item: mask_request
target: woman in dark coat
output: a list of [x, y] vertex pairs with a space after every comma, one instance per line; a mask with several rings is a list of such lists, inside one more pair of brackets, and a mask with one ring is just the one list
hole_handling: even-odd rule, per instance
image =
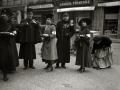
[[102, 68], [108, 68], [106, 67], [110, 68], [113, 62], [112, 56], [111, 45], [112, 41], [107, 37], [103, 36], [97, 36], [93, 38], [94, 42], [92, 51], [93, 57], [93, 62], [92, 63], [94, 68], [96, 68], [98, 70]]
[[0, 26], [0, 68], [3, 72], [3, 76], [5, 81], [6, 81], [8, 80], [7, 75], [7, 73], [11, 72], [16, 71], [16, 65], [17, 67], [19, 63], [18, 62], [18, 61], [14, 58], [18, 56], [14, 56], [17, 55], [14, 49], [13, 48], [17, 45], [12, 45], [15, 44], [14, 39], [13, 39], [15, 36], [14, 32], [15, 30], [13, 25], [10, 21], [9, 23], [9, 18], [12, 14], [11, 10], [8, 8], [3, 9], [1, 10], [0, 23], [1, 23]]
[[56, 28], [56, 32], [57, 42], [57, 46], [58, 58], [56, 66], [56, 68], [59, 68], [59, 63], [61, 63], [61, 67], [64, 68], [66, 68], [65, 63], [69, 63], [70, 61], [70, 38], [74, 35], [75, 29], [74, 30], [74, 25], [70, 23], [69, 18], [69, 14], [68, 13], [64, 13], [63, 16], [63, 20], [58, 22]]
[[83, 26], [81, 28], [81, 32], [80, 30], [79, 35], [76, 40], [77, 49], [76, 62], [75, 64], [77, 65], [81, 65], [81, 66], [79, 70], [80, 72], [84, 72], [85, 71], [85, 67], [90, 67], [91, 65], [91, 61], [92, 61], [91, 57], [90, 48], [90, 40], [89, 42], [90, 38], [90, 28], [89, 30], [88, 26], [91, 22], [90, 19], [86, 18], [81, 19], [78, 23], [80, 25], [78, 26]]
[[[14, 31], [11, 31], [15, 34], [15, 38], [11, 38], [11, 42], [12, 46], [11, 45], [13, 53], [14, 57], [13, 57], [15, 64], [16, 67], [20, 66], [19, 65], [19, 61], [17, 48], [16, 44], [15, 39], [17, 35], [17, 31], [15, 30], [17, 30], [16, 25], [17, 22], [15, 22], [15, 14], [11, 14], [13, 15], [9, 18], [8, 23], [12, 26], [12, 30]], [[13, 70], [13, 72], [14, 72], [14, 71]]]

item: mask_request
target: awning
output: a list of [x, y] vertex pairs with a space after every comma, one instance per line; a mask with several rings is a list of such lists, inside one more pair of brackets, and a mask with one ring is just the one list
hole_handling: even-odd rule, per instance
[[78, 7], [66, 8], [57, 9], [57, 12], [62, 12], [75, 11], [88, 11], [96, 9], [95, 8], [95, 6], [87, 6], [85, 7]]
[[26, 7], [28, 5], [17, 5], [13, 6], [14, 5], [10, 6], [6, 6], [0, 7], [0, 9], [7, 8], [15, 8]]
[[33, 10], [34, 14], [39, 14], [37, 15], [41, 14], [44, 14], [53, 13], [54, 9], [35, 9]]
[[98, 7], [109, 7], [116, 6], [120, 6], [120, 1], [115, 1], [117, 2], [112, 2], [100, 3], [99, 2]]

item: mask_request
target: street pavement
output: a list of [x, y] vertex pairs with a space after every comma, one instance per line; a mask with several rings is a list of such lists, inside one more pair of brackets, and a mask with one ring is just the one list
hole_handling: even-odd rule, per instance
[[[36, 47], [37, 54], [37, 58], [34, 62], [34, 66], [37, 68], [35, 70], [31, 69], [25, 70], [23, 70], [23, 60], [18, 60], [20, 61], [20, 65], [17, 69], [17, 72], [13, 74], [8, 74], [9, 80], [6, 82], [5, 83], [2, 79], [2, 74], [0, 74], [0, 90], [120, 90], [120, 43], [113, 43], [112, 45], [113, 49], [113, 53], [114, 63], [110, 69], [106, 69], [96, 70], [92, 68], [86, 68], [86, 71], [83, 73], [78, 72], [77, 69], [80, 67], [75, 65], [75, 61], [76, 57], [75, 54], [71, 54], [71, 62], [68, 64], [66, 64], [66, 69], [61, 68], [57, 69], [55, 69], [55, 65], [53, 65], [54, 67], [54, 71], [52, 72], [47, 72], [47, 71], [43, 69], [46, 65], [47, 64], [43, 63], [39, 54], [40, 52], [41, 54], [40, 47], [41, 49], [41, 44], [37, 44]], [[19, 44], [17, 44], [17, 47], [19, 51]]]

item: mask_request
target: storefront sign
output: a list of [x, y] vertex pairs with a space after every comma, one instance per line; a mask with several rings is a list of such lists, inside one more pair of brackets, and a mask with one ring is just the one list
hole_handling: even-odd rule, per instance
[[79, 1], [69, 2], [66, 2], [60, 3], [60, 6], [65, 6], [78, 5], [82, 5], [91, 4], [91, 0], [83, 0]]
[[42, 4], [44, 5], [39, 5], [29, 6], [30, 8], [34, 9], [47, 8], [51, 8], [55, 6], [52, 4]]

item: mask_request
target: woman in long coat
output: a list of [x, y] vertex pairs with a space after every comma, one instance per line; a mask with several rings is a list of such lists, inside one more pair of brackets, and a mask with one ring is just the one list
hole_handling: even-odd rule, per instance
[[84, 72], [85, 71], [85, 67], [90, 67], [91, 65], [91, 61], [92, 61], [91, 57], [90, 48], [90, 36], [89, 38], [90, 34], [90, 28], [89, 30], [88, 26], [91, 22], [90, 19], [86, 18], [81, 19], [78, 23], [81, 27], [82, 25], [81, 29], [81, 33], [80, 31], [79, 35], [76, 40], [77, 41], [76, 45], [77, 43], [77, 48], [76, 63], [74, 64], [78, 65], [82, 65], [81, 66], [79, 70], [80, 72]]
[[[15, 34], [15, 38], [11, 38], [11, 44], [13, 45], [11, 45], [14, 57], [13, 57], [15, 64], [16, 67], [20, 66], [19, 65], [19, 61], [17, 48], [16, 44], [15, 39], [17, 35], [17, 30], [16, 32], [17, 29], [15, 23], [16, 23], [15, 20], [15, 14], [14, 14], [9, 18], [8, 22], [12, 27], [12, 29], [11, 29], [14, 34]], [[14, 72], [13, 70], [12, 72]]]
[[93, 62], [92, 63], [93, 67], [97, 69], [98, 70], [104, 68], [110, 68], [113, 63], [112, 53], [111, 49], [111, 45], [112, 41], [107, 37], [103, 36], [97, 36], [93, 38], [94, 42], [92, 51], [93, 57]]
[[52, 14], [48, 14], [46, 17], [46, 24], [43, 36], [44, 39], [42, 47], [42, 55], [41, 53], [42, 61], [48, 64], [47, 65], [44, 69], [47, 69], [49, 71], [53, 71], [53, 69], [52, 64], [56, 61], [54, 60], [58, 59], [57, 53], [56, 40], [56, 29], [54, 25], [52, 25], [51, 20], [53, 15]]
[[16, 71], [16, 66], [20, 65], [19, 64], [18, 59], [15, 58], [18, 57], [16, 52], [15, 51], [13, 46], [16, 46], [13, 37], [14, 39], [15, 35], [13, 32], [15, 31], [14, 25], [8, 21], [9, 18], [12, 14], [11, 10], [8, 8], [4, 8], [6, 9], [2, 9], [0, 19], [0, 24], [1, 22], [0, 27], [0, 34], [1, 32], [0, 39], [0, 68], [3, 72], [3, 76], [5, 81], [9, 80], [8, 79], [7, 77], [7, 73], [11, 72]]

